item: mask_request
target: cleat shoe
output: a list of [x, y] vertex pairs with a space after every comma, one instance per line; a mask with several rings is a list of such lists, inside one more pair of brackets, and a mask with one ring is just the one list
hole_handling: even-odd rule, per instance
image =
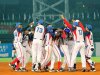
[[22, 68], [21, 71], [23, 72], [27, 72], [29, 71], [25, 68]]
[[36, 72], [36, 70], [34, 69], [32, 69], [32, 72]]
[[76, 69], [74, 67], [74, 71], [76, 71]]
[[60, 70], [56, 70], [55, 72], [60, 72]]
[[32, 72], [35, 72], [36, 71], [35, 66], [36, 68], [36, 64], [35, 63], [32, 67]]
[[45, 68], [44, 66], [44, 71], [47, 72], [49, 71], [49, 69], [47, 65]]
[[41, 72], [41, 63], [38, 63], [38, 69], [37, 67], [36, 72]]
[[75, 63], [73, 68], [76, 70], [76, 63]]
[[14, 70], [17, 72], [21, 72], [23, 71], [19, 68]]
[[86, 68], [82, 68], [82, 72], [86, 72]]
[[41, 70], [41, 63], [38, 63], [38, 70]]
[[59, 68], [61, 69], [58, 71], [63, 72], [65, 71], [64, 68]]
[[48, 71], [50, 72], [57, 72], [53, 69], [52, 69], [50, 70]]
[[92, 72], [96, 72], [96, 69], [95, 68], [91, 68], [90, 72], [91, 71]]
[[76, 70], [72, 67], [71, 67], [67, 69], [69, 70], [67, 71], [71, 72], [75, 72]]
[[41, 72], [41, 70], [35, 70], [35, 72]]
[[68, 72], [72, 71], [71, 70], [70, 66], [69, 68], [68, 66]]
[[15, 64], [11, 64], [10, 62], [9, 66], [14, 70], [15, 70], [16, 66]]

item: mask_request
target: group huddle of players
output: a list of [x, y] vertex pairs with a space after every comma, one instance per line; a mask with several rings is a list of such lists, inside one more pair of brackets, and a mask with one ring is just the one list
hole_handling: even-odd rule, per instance
[[[66, 66], [67, 64], [67, 70], [70, 72], [76, 71], [76, 59], [78, 52], [80, 52], [82, 65], [82, 72], [85, 72], [86, 70], [86, 62], [88, 63], [90, 67], [90, 71], [96, 71], [95, 68], [95, 63], [91, 60], [91, 56], [92, 56], [94, 50], [93, 37], [92, 30], [92, 26], [88, 24], [87, 23], [85, 28], [82, 23], [78, 20], [73, 20], [72, 26], [66, 19], [65, 19], [63, 15], [61, 15], [62, 21], [64, 23], [63, 27], [55, 29], [51, 24], [48, 24], [48, 26], [44, 27], [44, 21], [42, 20], [38, 20], [37, 24], [38, 25], [34, 26], [34, 22], [31, 22], [27, 27], [23, 28], [21, 23], [16, 23], [16, 28], [14, 32], [14, 39], [13, 44], [16, 51], [16, 57], [9, 65], [13, 70], [18, 71], [28, 71], [26, 68], [26, 66], [28, 62], [30, 57], [32, 56], [32, 71], [35, 72], [47, 71], [50, 72], [61, 72], [66, 71], [65, 65]], [[57, 63], [57, 69], [54, 68], [55, 64], [56, 61]], [[62, 59], [61, 52], [64, 56], [62, 61]], [[21, 65], [21, 66], [18, 65], [22, 64]]]

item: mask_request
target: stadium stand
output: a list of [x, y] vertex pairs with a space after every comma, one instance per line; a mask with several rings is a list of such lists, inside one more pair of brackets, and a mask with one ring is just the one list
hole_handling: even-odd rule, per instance
[[[13, 38], [13, 31], [15, 27], [15, 23], [20, 21], [21, 22], [24, 24], [24, 27], [26, 23], [27, 24], [32, 17], [33, 8], [31, 7], [33, 7], [32, 4], [32, 0], [17, 0], [19, 1], [15, 3], [13, 1], [12, 4], [9, 4], [9, 1], [8, 3], [6, 2], [8, 4], [1, 4], [0, 2], [0, 41], [2, 41], [2, 43], [11, 42], [12, 42]], [[99, 42], [100, 40], [99, 38], [100, 36], [99, 30], [100, 26], [100, 8], [99, 4], [100, 6], [100, 1], [98, 0], [95, 1], [95, 0], [69, 0], [69, 9], [70, 19], [80, 19], [83, 23], [84, 25], [87, 24], [87, 23], [92, 25], [94, 29], [93, 31], [95, 38], [94, 36], [94, 41], [97, 42]], [[52, 24], [52, 20], [57, 19], [55, 18], [59, 18], [60, 17], [52, 16], [54, 17], [50, 16], [47, 16], [46, 20], [49, 20]], [[62, 22], [61, 20], [59, 23], [55, 24], [54, 23], [54, 27], [58, 26], [57, 27], [62, 25], [61, 21]], [[60, 7], [58, 8], [63, 9], [63, 7], [61, 6], [57, 6], [57, 8]], [[51, 4], [52, 4], [52, 0], [51, 2], [47, 2]], [[58, 0], [53, 0], [53, 2], [57, 1]], [[48, 0], [42, 0], [46, 2]], [[18, 7], [20, 4], [20, 8]], [[52, 14], [54, 13], [56, 12], [52, 12]], [[48, 13], [50, 12], [45, 12]], [[24, 3], [22, 2], [24, 1]], [[24, 7], [25, 5], [25, 9]], [[6, 39], [7, 38], [9, 39]]]

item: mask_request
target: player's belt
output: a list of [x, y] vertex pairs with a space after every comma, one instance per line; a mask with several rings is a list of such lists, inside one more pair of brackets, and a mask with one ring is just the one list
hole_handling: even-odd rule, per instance
[[[42, 40], [44, 39], [40, 39], [38, 40]], [[36, 39], [38, 38], [33, 38]]]

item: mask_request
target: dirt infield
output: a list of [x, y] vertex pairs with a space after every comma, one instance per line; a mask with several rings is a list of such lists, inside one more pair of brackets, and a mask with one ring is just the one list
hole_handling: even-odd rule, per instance
[[[4, 63], [6, 62], [2, 63], [4, 62], [0, 62], [0, 75], [22, 75], [20, 74], [27, 75], [76, 75], [74, 74], [79, 75], [100, 75], [100, 63], [96, 63], [96, 70], [98, 71], [94, 72], [83, 72], [85, 73], [81, 72], [81, 64], [79, 63], [78, 62], [77, 67], [78, 71], [76, 72], [67, 72], [69, 71], [61, 72], [52, 72], [54, 73], [47, 72], [43, 72], [39, 73], [31, 72], [31, 66], [30, 62], [27, 66], [28, 71], [29, 70], [28, 72], [15, 72], [9, 68], [8, 63]], [[57, 64], [56, 63], [56, 65], [57, 65]]]

